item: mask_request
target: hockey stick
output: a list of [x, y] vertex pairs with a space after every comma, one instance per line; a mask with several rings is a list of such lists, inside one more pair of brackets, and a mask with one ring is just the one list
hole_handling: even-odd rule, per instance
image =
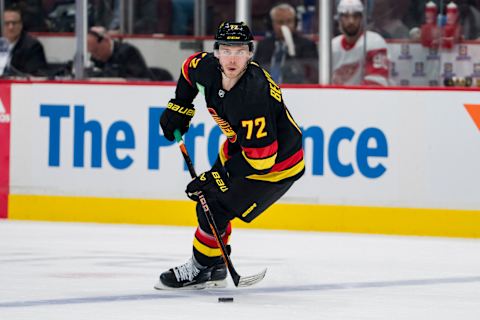
[[[235, 269], [227, 252], [225, 245], [222, 240], [214, 219], [212, 212], [210, 210], [204, 195], [200, 192], [198, 195], [203, 211], [205, 215], [222, 254], [223, 259], [228, 269], [234, 283], [236, 287], [245, 287], [253, 285], [261, 281], [265, 276], [267, 269], [265, 269], [261, 272], [257, 274], [243, 277], [238, 274]], [[174, 133], [175, 139], [179, 146], [188, 169], [192, 178], [196, 178], [197, 176], [193, 164], [185, 146], [182, 136], [179, 130], [175, 130]]]

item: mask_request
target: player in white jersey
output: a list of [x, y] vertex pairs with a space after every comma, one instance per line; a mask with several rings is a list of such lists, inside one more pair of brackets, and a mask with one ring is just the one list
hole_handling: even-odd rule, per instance
[[[337, 11], [339, 18], [339, 23], [342, 34], [336, 37], [332, 41], [332, 83], [346, 85], [377, 85], [384, 86], [388, 85], [388, 61], [387, 46], [385, 40], [377, 33], [369, 31], [365, 31], [363, 25], [363, 3], [359, 0], [341, 0], [338, 6]], [[366, 44], [366, 50], [363, 49]]]

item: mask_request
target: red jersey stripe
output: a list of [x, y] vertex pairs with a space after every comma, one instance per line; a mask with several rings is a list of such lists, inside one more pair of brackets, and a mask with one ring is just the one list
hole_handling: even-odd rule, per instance
[[276, 154], [278, 150], [278, 142], [276, 139], [274, 142], [269, 145], [265, 147], [259, 148], [251, 148], [243, 147], [242, 145], [242, 149], [247, 157], [251, 159], [262, 159], [270, 157]]
[[301, 149], [288, 158], [274, 165], [270, 171], [271, 172], [278, 172], [289, 168], [293, 166], [299, 162], [303, 159], [303, 149]]

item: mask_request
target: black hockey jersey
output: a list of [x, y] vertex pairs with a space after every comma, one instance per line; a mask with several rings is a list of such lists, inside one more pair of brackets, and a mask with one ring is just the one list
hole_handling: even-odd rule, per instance
[[176, 99], [187, 104], [191, 103], [199, 92], [205, 96], [206, 104], [209, 112], [227, 137], [220, 150], [219, 156], [222, 163], [231, 177], [244, 177], [251, 179], [274, 182], [297, 179], [304, 173], [304, 167], [301, 130], [293, 119], [284, 103], [280, 89], [275, 83], [267, 72], [254, 62], [249, 63], [245, 72], [231, 90], [227, 91], [222, 88], [222, 75], [219, 62], [212, 53], [200, 52], [191, 56], [183, 63], [180, 76], [176, 90]]

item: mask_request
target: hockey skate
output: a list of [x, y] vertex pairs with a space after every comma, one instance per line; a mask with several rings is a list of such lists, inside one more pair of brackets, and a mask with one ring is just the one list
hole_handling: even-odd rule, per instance
[[159, 281], [155, 284], [154, 288], [158, 290], [187, 289], [223, 288], [226, 287], [227, 270], [224, 263], [219, 264], [209, 267], [202, 266], [196, 262], [194, 257], [191, 257], [185, 264], [172, 268], [160, 275]]

